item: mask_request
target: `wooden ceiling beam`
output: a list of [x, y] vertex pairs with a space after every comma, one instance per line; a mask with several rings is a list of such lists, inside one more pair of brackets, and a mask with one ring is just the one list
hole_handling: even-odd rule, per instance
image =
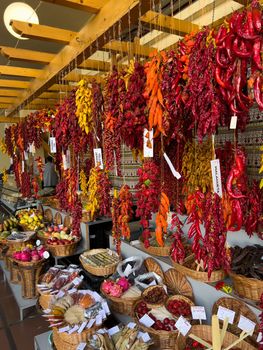
[[73, 82], [78, 82], [82, 79], [84, 79], [89, 83], [93, 83], [91, 82], [95, 81], [98, 83], [103, 83], [104, 79], [100, 76], [94, 75], [82, 74], [72, 71], [74, 72], [71, 72], [64, 77], [63, 80]]
[[40, 76], [41, 70], [39, 69], [35, 69], [19, 67], [9, 66], [0, 65], [0, 75], [16, 76], [19, 77], [19, 76], [24, 77], [35, 78]]
[[192, 32], [196, 32], [201, 28], [197, 25], [188, 21], [184, 20], [182, 20], [168, 16], [152, 11], [148, 11], [145, 15], [141, 16], [141, 21], [145, 23], [152, 29], [154, 29], [171, 34], [180, 35], [178, 36], [183, 36]]
[[52, 91], [65, 92], [70, 92], [74, 86], [73, 86], [69, 84], [55, 84], [48, 88], [48, 91]]
[[0, 103], [0, 109], [7, 109], [11, 108], [12, 104], [8, 103]]
[[15, 102], [17, 100], [15, 98], [9, 97], [0, 97], [0, 103], [7, 103], [11, 104]]
[[17, 123], [19, 122], [19, 118], [12, 117], [8, 117], [0, 116], [0, 123]]
[[81, 68], [93, 70], [98, 71], [109, 71], [111, 67], [111, 66], [110, 62], [95, 60], [91, 59], [87, 59], [81, 63], [78, 67]]
[[96, 14], [97, 13], [98, 13], [104, 4], [105, 2], [105, 0], [42, 0], [46, 2], [64, 6], [72, 8], [77, 10], [81, 10]]
[[6, 89], [0, 89], [0, 96], [14, 97], [18, 97], [21, 93], [21, 91], [20, 90]]
[[140, 56], [147, 57], [151, 54], [150, 53], [157, 49], [144, 45], [139, 45], [138, 43], [134, 42], [129, 42], [113, 40], [103, 46], [103, 50], [104, 49], [108, 51], [119, 52], [127, 54], [136, 55]]
[[[60, 94], [57, 92], [46, 92], [42, 93], [39, 97], [41, 99], [54, 99], [59, 100], [61, 97], [62, 96], [60, 95], [65, 96], [66, 93]], [[0, 94], [1, 96], [1, 92], [0, 90]]]
[[[83, 61], [83, 57], [88, 57], [104, 46], [108, 42], [109, 38], [113, 37], [116, 30], [116, 23], [120, 23], [121, 27], [119, 31], [123, 32], [130, 25], [137, 25], [139, 17], [151, 9], [152, 0], [124, 0], [120, 1], [112, 0], [108, 0], [101, 9], [100, 12], [87, 22], [79, 32], [76, 38], [73, 37], [68, 46], [64, 47], [51, 62], [50, 64], [43, 69], [39, 78], [32, 81], [30, 87], [12, 107], [9, 116], [13, 115], [26, 104], [58, 82], [61, 75], [75, 68]], [[33, 28], [37, 25], [27, 23], [20, 30], [20, 32]], [[39, 35], [41, 38], [41, 29]], [[55, 31], [54, 36], [56, 33], [56, 28]]]
[[77, 33], [72, 31], [43, 25], [35, 24], [30, 23], [16, 20], [12, 20], [10, 23], [14, 31], [19, 34], [26, 38], [34, 39], [52, 42], [60, 43], [66, 45], [68, 45], [72, 39], [76, 37]]
[[4, 87], [16, 89], [25, 89], [29, 88], [30, 84], [30, 82], [26, 81], [14, 80], [0, 79], [0, 87]]
[[0, 46], [0, 50], [1, 54], [11, 60], [18, 60], [22, 61], [38, 63], [43, 64], [49, 64], [55, 56], [55, 54], [48, 53], [39, 51], [28, 50], [17, 48], [13, 48], [4, 46]]

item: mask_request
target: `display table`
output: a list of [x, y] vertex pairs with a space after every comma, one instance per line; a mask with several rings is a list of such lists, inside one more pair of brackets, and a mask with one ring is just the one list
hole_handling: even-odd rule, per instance
[[4, 268], [4, 261], [0, 261], [0, 265], [4, 274], [4, 280], [8, 283], [10, 288], [11, 288], [13, 295], [16, 300], [20, 313], [20, 320], [24, 320], [24, 311], [35, 307], [37, 299], [24, 299], [22, 296], [22, 286], [18, 284], [14, 284], [10, 282], [10, 272]]

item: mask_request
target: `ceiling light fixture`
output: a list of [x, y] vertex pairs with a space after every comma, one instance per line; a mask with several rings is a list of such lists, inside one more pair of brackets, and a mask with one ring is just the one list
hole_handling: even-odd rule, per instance
[[39, 24], [39, 20], [37, 15], [33, 8], [32, 8], [27, 4], [23, 2], [14, 2], [7, 7], [4, 13], [4, 23], [8, 31], [14, 36], [19, 39], [24, 40], [28, 40], [28, 38], [25, 38], [15, 32], [10, 24], [11, 20], [17, 20], [31, 23], [35, 24]]

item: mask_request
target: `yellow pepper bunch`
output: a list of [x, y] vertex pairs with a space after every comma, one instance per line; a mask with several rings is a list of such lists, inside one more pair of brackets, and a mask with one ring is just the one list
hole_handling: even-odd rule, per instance
[[98, 183], [99, 177], [99, 167], [95, 167], [91, 169], [88, 184], [88, 199], [87, 204], [85, 209], [89, 212], [90, 216], [90, 218], [91, 222], [94, 218], [95, 213], [99, 210], [100, 206], [98, 195], [97, 196], [99, 187]]
[[[261, 174], [263, 171], [263, 146], [261, 146], [260, 149], [262, 151], [261, 158], [261, 164], [259, 172]], [[263, 176], [260, 181], [260, 189], [263, 188]]]
[[80, 187], [82, 192], [84, 196], [88, 196], [88, 185], [86, 175], [83, 169], [80, 172], [79, 176], [80, 180]]
[[80, 80], [78, 84], [78, 88], [76, 92], [76, 114], [80, 128], [88, 134], [93, 130], [94, 126], [92, 108], [93, 100], [93, 96], [91, 88], [88, 87], [88, 83], [83, 79], [81, 80]]
[[8, 175], [6, 171], [6, 169], [3, 170], [3, 174], [2, 181], [4, 185], [6, 183], [8, 179]]
[[134, 72], [135, 65], [135, 61], [133, 60], [131, 60], [129, 66], [126, 71], [126, 73], [123, 77], [123, 80], [125, 81], [125, 85], [127, 91], [128, 87], [129, 80], [131, 76]]
[[4, 154], [8, 153], [7, 152], [7, 147], [5, 143], [4, 139], [3, 137], [0, 141], [0, 151]]
[[182, 172], [185, 178], [186, 182], [186, 190], [188, 193], [192, 193], [199, 189], [204, 193], [210, 190], [212, 185], [211, 166], [210, 162], [212, 158], [212, 144], [211, 139], [209, 139], [201, 144], [196, 141], [186, 143], [183, 156], [182, 167]]

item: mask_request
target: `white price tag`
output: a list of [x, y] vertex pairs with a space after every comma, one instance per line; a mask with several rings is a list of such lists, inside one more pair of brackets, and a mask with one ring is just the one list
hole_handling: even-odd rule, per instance
[[76, 285], [75, 286], [79, 285], [82, 280], [78, 277], [76, 277], [72, 282], [72, 284]]
[[240, 317], [239, 321], [238, 326], [241, 330], [246, 332], [249, 333], [253, 333], [256, 325], [254, 322], [247, 318], [242, 315], [240, 315]]
[[110, 336], [112, 336], [117, 333], [121, 331], [120, 330], [118, 326], [116, 326], [111, 328], [108, 330], [109, 337]]
[[80, 328], [78, 327], [80, 326], [76, 325], [68, 331], [68, 334], [71, 334], [75, 332]]
[[50, 253], [47, 251], [46, 250], [43, 254], [43, 258], [46, 259], [48, 259], [50, 257]]
[[175, 177], [178, 181], [181, 177], [180, 173], [176, 171], [171, 161], [167, 155], [168, 154], [164, 153], [164, 157], [168, 165], [169, 166], [172, 173], [174, 177]]
[[101, 297], [97, 292], [93, 292], [92, 295], [96, 302], [101, 302], [102, 298]]
[[24, 151], [24, 159], [27, 160], [28, 160], [28, 152]]
[[103, 302], [102, 305], [103, 308], [107, 316], [108, 315], [110, 314], [110, 310], [108, 306], [107, 302]]
[[263, 335], [262, 332], [259, 332], [257, 339], [257, 342], [260, 343], [261, 343], [263, 339]]
[[11, 156], [10, 161], [11, 166], [13, 163], [13, 158]]
[[83, 343], [85, 342], [81, 343], [78, 345], [76, 350], [84, 350], [86, 347], [87, 343]]
[[56, 153], [56, 139], [55, 137], [51, 137], [49, 138], [50, 148], [50, 152], [52, 153]]
[[236, 117], [235, 115], [231, 117], [230, 125], [230, 129], [236, 129], [237, 125], [237, 115]]
[[151, 286], [155, 286], [156, 285], [156, 281], [154, 280], [148, 285]]
[[151, 339], [148, 333], [146, 332], [138, 332], [138, 336], [137, 336], [139, 340], [141, 338], [145, 343], [149, 342]]
[[93, 325], [95, 323], [95, 319], [92, 319], [88, 322], [87, 327], [89, 330]]
[[206, 312], [204, 307], [202, 306], [191, 306], [191, 308], [192, 318], [198, 320], [206, 320]]
[[51, 309], [46, 309], [42, 311], [46, 314], [49, 314], [51, 311]]
[[68, 326], [58, 329], [58, 332], [61, 333], [66, 332], [70, 330], [70, 326]]
[[63, 169], [66, 170], [68, 169], [67, 164], [66, 155], [64, 154], [62, 154], [62, 157]]
[[189, 332], [191, 328], [191, 324], [182, 316], [181, 315], [175, 324], [176, 327], [180, 333], [184, 336]]
[[220, 163], [219, 159], [216, 159], [211, 161], [212, 178], [213, 184], [213, 189], [215, 193], [217, 193], [222, 199], [222, 185], [221, 176]]
[[68, 294], [72, 294], [76, 292], [78, 290], [75, 288], [73, 288], [69, 290], [68, 293]]
[[124, 273], [124, 274], [127, 278], [130, 274], [132, 270], [132, 266], [129, 264], [127, 264], [127, 265], [123, 273]]
[[104, 309], [100, 311], [100, 314], [102, 318], [102, 320], [105, 320], [107, 318], [105, 310]]
[[88, 322], [86, 321], [84, 321], [81, 325], [78, 330], [78, 333], [81, 333], [86, 327]]
[[232, 324], [233, 324], [235, 315], [235, 313], [234, 311], [221, 306], [219, 306], [218, 310], [217, 315], [220, 320], [224, 321], [224, 319], [228, 318], [229, 323]]
[[36, 244], [37, 247], [41, 245], [41, 241], [39, 239], [38, 241], [37, 239]]
[[71, 166], [71, 154], [69, 148], [66, 152], [66, 156], [67, 168], [70, 168]]
[[25, 171], [25, 164], [23, 160], [22, 161], [22, 171], [21, 169], [22, 173]]
[[147, 327], [151, 327], [155, 322], [151, 317], [146, 314], [144, 316], [139, 319], [139, 322], [145, 326]]
[[94, 154], [94, 158], [95, 166], [97, 166], [101, 169], [103, 169], [103, 164], [102, 153], [102, 149], [100, 148], [97, 148], [93, 149]]
[[65, 292], [63, 291], [59, 291], [59, 292], [56, 296], [56, 298], [60, 298], [64, 296], [65, 294]]
[[129, 322], [127, 325], [128, 328], [133, 329], [136, 327], [136, 323], [132, 322]]
[[102, 323], [102, 317], [100, 314], [96, 316], [96, 320], [94, 321], [96, 321], [96, 325], [101, 325]]
[[143, 155], [146, 159], [148, 157], [153, 157], [153, 149], [154, 144], [153, 137], [153, 130], [149, 131], [146, 129], [144, 129], [143, 138]]

